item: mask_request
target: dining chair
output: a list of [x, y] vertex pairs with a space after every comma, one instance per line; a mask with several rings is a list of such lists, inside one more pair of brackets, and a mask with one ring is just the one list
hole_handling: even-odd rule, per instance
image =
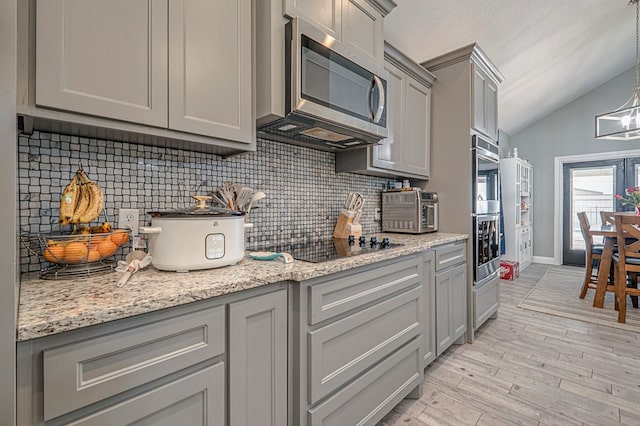
[[604, 225], [615, 225], [615, 220], [614, 216], [615, 212], [613, 211], [600, 211], [601, 223]]
[[612, 256], [615, 267], [615, 288], [616, 300], [618, 308], [618, 323], [626, 323], [626, 303], [627, 295], [631, 296], [632, 303], [634, 307], [638, 308], [638, 298], [640, 291], [637, 286], [638, 274], [640, 271], [640, 216], [632, 215], [615, 215], [615, 221], [617, 236], [618, 252]]
[[[585, 268], [586, 268], [584, 281], [579, 298], [584, 299], [587, 293], [588, 289], [596, 289], [597, 285], [597, 271], [593, 273], [594, 264], [594, 260], [600, 261], [604, 247], [602, 244], [593, 244], [593, 237], [589, 231], [590, 225], [586, 212], [578, 212], [577, 214], [580, 224], [581, 231], [585, 244], [585, 251], [586, 257]], [[609, 285], [607, 290], [611, 291], [615, 288]]]

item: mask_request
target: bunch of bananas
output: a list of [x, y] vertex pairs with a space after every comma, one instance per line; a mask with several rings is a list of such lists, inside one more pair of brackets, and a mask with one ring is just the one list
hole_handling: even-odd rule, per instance
[[104, 207], [104, 195], [100, 187], [88, 177], [81, 166], [74, 175], [70, 183], [66, 185], [61, 197], [60, 204], [60, 212], [59, 223], [63, 225], [70, 224], [89, 223], [99, 217]]

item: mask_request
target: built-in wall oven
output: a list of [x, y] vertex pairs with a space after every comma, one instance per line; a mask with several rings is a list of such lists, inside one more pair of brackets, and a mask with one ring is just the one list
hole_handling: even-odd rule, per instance
[[499, 150], [496, 144], [478, 135], [473, 135], [472, 140], [473, 192], [473, 228], [475, 234], [473, 240], [475, 266], [474, 271], [474, 286], [480, 286], [494, 279], [499, 272], [500, 254], [500, 196], [499, 173]]

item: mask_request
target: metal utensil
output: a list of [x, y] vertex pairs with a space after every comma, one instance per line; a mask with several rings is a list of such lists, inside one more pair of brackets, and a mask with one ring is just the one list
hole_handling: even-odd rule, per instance
[[241, 187], [237, 192], [235, 201], [236, 209], [240, 211], [246, 212], [247, 211], [246, 207], [250, 204], [252, 197], [253, 189], [245, 187]]
[[256, 202], [266, 197], [265, 193], [261, 191], [256, 191], [258, 192], [254, 193], [248, 206], [246, 210], [245, 219], [245, 221], [247, 217]]

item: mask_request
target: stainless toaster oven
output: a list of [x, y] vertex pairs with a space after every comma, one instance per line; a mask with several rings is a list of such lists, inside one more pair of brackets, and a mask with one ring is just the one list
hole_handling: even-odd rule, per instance
[[382, 193], [382, 231], [389, 232], [410, 233], [415, 234], [431, 232], [436, 232], [438, 229], [438, 193], [410, 190], [408, 191], [386, 191]]

